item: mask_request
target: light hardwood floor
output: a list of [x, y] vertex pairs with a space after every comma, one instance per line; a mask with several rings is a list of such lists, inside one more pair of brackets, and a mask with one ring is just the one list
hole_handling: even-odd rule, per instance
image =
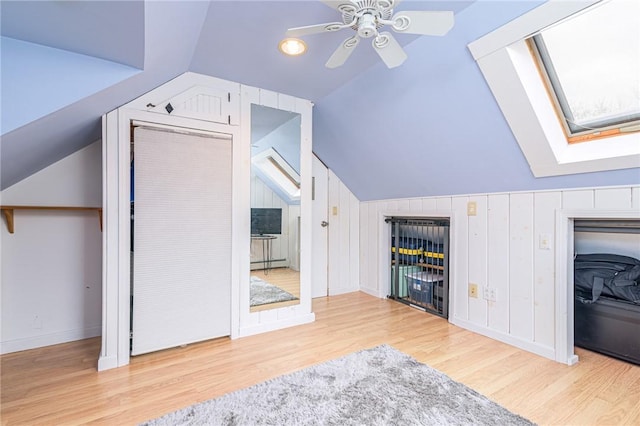
[[[289, 268], [274, 268], [267, 271], [263, 270], [255, 270], [251, 271], [251, 275], [277, 286], [293, 295], [299, 299], [300, 295], [300, 272]], [[292, 301], [287, 301], [251, 307], [249, 311], [256, 312], [299, 304], [299, 300], [290, 300]]]
[[101, 342], [96, 338], [1, 356], [1, 424], [14, 425], [135, 424], [171, 411], [362, 349], [386, 343], [449, 375], [515, 412], [540, 424], [575, 425], [640, 425], [640, 367], [579, 349], [580, 363], [571, 367], [551, 361], [459, 328], [438, 317], [421, 312], [394, 301], [378, 299], [363, 293], [353, 293], [314, 300], [315, 323], [236, 340], [220, 339], [135, 357], [129, 366], [98, 373], [95, 366]]

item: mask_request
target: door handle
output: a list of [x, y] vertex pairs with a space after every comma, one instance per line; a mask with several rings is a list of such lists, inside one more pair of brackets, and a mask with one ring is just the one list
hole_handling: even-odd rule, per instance
[[330, 224], [326, 221], [322, 221], [321, 224], [322, 227], [326, 227]]

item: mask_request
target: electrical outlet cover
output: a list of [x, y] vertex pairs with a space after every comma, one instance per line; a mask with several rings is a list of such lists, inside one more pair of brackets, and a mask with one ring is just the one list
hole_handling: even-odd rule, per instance
[[476, 298], [478, 297], [478, 285], [474, 283], [470, 283], [469, 286], [469, 297]]

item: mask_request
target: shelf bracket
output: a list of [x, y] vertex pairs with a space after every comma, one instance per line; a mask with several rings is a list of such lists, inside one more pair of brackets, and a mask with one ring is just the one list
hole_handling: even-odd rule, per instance
[[6, 220], [9, 233], [13, 234], [14, 232], [14, 209], [2, 208], [2, 212]]

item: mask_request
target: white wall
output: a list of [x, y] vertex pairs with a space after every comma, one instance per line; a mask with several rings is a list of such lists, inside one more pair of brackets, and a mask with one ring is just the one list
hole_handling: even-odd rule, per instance
[[360, 275], [359, 256], [360, 251], [359, 242], [360, 229], [359, 224], [359, 209], [360, 203], [357, 199], [335, 174], [329, 169], [328, 184], [328, 224], [328, 281], [329, 295], [342, 294], [359, 290]]
[[[485, 194], [462, 196], [419, 198], [363, 202], [360, 206], [360, 286], [363, 291], [384, 298], [389, 292], [388, 268], [384, 262], [388, 239], [381, 224], [385, 214], [396, 212], [402, 215], [443, 213], [451, 216], [450, 281], [450, 321], [454, 324], [556, 360], [556, 326], [556, 287], [567, 288], [567, 279], [561, 276], [556, 279], [556, 211], [579, 209], [584, 211], [611, 210], [622, 210], [640, 213], [640, 186], [628, 187]], [[482, 299], [484, 286], [496, 289], [497, 300], [493, 302]], [[480, 298], [471, 298], [467, 295], [469, 282], [478, 284]], [[477, 215], [467, 216], [467, 202], [476, 202]]]
[[[14, 210], [15, 233], [10, 234], [3, 219], [0, 234], [2, 250], [1, 265], [1, 354], [96, 336], [101, 334], [101, 291], [102, 237], [97, 213], [92, 211], [54, 211]], [[6, 205], [69, 206], [101, 207], [101, 144], [97, 141], [1, 192], [1, 204]]]

